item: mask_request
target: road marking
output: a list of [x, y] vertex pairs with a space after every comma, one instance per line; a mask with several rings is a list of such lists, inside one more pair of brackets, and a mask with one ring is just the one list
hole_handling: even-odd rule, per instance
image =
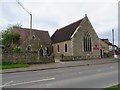
[[79, 72], [77, 73], [82, 74], [84, 72]]
[[59, 63], [65, 64], [65, 62], [61, 62]]
[[[13, 84], [9, 85], [11, 84], [7, 85], [9, 84], [5, 85], [4, 86], [5, 87], [8, 86], [13, 86], [26, 84], [38, 82], [47, 81], [54, 80], [56, 78], [48, 78], [46, 79], [36, 80], [34, 81], [24, 82]], [[0, 86], [1, 87], [3, 87], [3, 84], [2, 86]]]
[[11, 81], [6, 83], [5, 84], [0, 86], [0, 87], [4, 87], [8, 85], [14, 81]]

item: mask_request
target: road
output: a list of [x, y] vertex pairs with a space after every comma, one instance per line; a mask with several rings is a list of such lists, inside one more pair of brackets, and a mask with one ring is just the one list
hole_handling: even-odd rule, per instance
[[2, 86], [0, 87], [15, 88], [103, 88], [108, 87], [112, 85], [114, 85], [118, 83], [118, 63], [110, 63], [108, 64], [93, 65], [85, 66], [72, 67], [66, 68], [53, 69], [45, 70], [35, 71], [23, 72], [15, 73], [3, 74], [2, 77]]

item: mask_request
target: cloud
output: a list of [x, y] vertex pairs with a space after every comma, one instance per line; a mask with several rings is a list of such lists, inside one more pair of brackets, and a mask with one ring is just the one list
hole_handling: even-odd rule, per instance
[[[33, 28], [49, 30], [51, 36], [53, 34], [55, 30], [65, 26], [71, 23], [84, 17], [85, 14], [88, 14], [88, 16], [94, 28], [98, 35], [102, 38], [111, 38], [111, 31], [114, 27], [115, 30], [119, 30], [117, 29], [118, 21], [118, 11], [117, 13], [118, 5], [117, 0], [114, 1], [114, 2], [111, 0], [109, 0], [109, 2], [101, 0], [101, 2], [97, 2], [94, 0], [91, 2], [87, 0], [66, 0], [62, 1], [64, 0], [33, 0], [18, 0], [33, 16]], [[29, 14], [24, 11], [16, 2], [16, 0], [12, 0], [8, 2], [8, 1], [4, 0], [3, 2], [2, 0], [2, 8], [0, 11], [1, 15], [0, 16], [0, 23], [2, 27], [0, 29], [1, 29], [7, 25], [7, 24], [11, 24], [20, 23], [25, 27], [29, 28], [29, 23], [30, 17], [29, 19]]]
[[28, 13], [27, 15], [25, 11], [23, 12], [20, 6], [17, 5], [16, 2], [2, 2], [1, 8], [2, 8], [0, 11], [1, 12], [0, 19], [3, 21], [1, 22], [0, 23], [1, 24], [2, 24], [3, 27], [6, 23], [6, 25], [10, 24], [14, 24], [21, 23], [22, 24], [23, 22], [23, 25], [25, 21], [26, 23], [29, 19]]

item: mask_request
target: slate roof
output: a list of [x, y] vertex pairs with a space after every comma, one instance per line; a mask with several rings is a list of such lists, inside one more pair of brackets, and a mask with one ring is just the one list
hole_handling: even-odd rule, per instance
[[109, 41], [109, 45], [113, 46], [114, 45], [110, 42]]
[[30, 35], [30, 31], [34, 32], [35, 37], [36, 36], [41, 40], [42, 44], [51, 44], [51, 39], [49, 35], [48, 31], [38, 30], [34, 29], [22, 28], [15, 27], [14, 26], [13, 31], [19, 33], [20, 35], [20, 43], [24, 42], [27, 38], [28, 40], [28, 38]]
[[[99, 39], [102, 41], [106, 43], [107, 44], [109, 44], [109, 40], [107, 39]], [[107, 41], [106, 42], [106, 40], [107, 40]]]
[[108, 44], [109, 44], [109, 39], [100, 39], [103, 41]]
[[53, 34], [51, 38], [52, 40], [53, 45], [55, 43], [57, 43], [69, 40], [71, 39], [71, 37], [77, 28], [80, 24], [81, 22], [84, 18], [83, 18], [79, 20], [64, 27], [56, 30], [54, 34]]

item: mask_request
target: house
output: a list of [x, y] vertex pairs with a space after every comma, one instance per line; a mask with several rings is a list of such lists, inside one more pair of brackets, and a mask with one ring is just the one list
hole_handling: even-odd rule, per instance
[[115, 51], [115, 54], [120, 56], [120, 48], [116, 48], [119, 49]]
[[117, 45], [113, 45], [115, 54], [118, 55], [120, 55], [119, 49]]
[[113, 45], [115, 51], [118, 51], [119, 50], [117, 45]]
[[109, 56], [109, 40], [107, 39], [100, 39], [101, 51], [101, 58], [104, 58]]
[[22, 28], [17, 27], [13, 27], [13, 32], [15, 32], [19, 34], [20, 34], [20, 39], [18, 45], [19, 46], [20, 46], [26, 51], [31, 52], [29, 51], [34, 52], [40, 52], [38, 53], [42, 56], [49, 55], [51, 54], [51, 39], [49, 35], [48, 31], [38, 30], [34, 29]]
[[109, 52], [112, 52], [113, 50], [113, 45], [110, 41], [109, 43]]
[[103, 51], [103, 56], [106, 57], [113, 57], [114, 50], [115, 52], [119, 50], [118, 49], [117, 45], [113, 45], [109, 40], [110, 39], [101, 39], [101, 48]]
[[87, 13], [84, 18], [81, 19], [66, 26], [56, 30], [56, 32], [52, 35], [51, 40], [52, 38], [52, 44], [53, 54], [55, 55], [55, 59], [59, 61], [61, 58], [64, 59], [69, 60], [82, 59], [99, 58], [100, 58], [100, 44], [98, 36], [93, 27], [87, 16]]

